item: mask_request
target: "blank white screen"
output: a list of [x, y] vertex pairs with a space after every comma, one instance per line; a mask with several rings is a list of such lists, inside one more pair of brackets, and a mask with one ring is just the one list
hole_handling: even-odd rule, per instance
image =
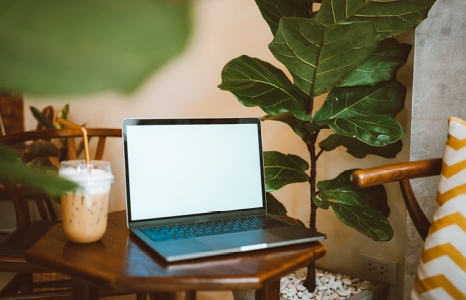
[[224, 211], [262, 207], [262, 193], [260, 156], [257, 124], [224, 124], [212, 125], [160, 125], [126, 126], [129, 176], [130, 206], [132, 220], [139, 220]]

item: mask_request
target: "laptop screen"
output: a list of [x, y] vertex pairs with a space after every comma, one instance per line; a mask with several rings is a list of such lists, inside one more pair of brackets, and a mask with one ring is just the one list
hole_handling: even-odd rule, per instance
[[263, 207], [262, 153], [260, 141], [260, 120], [253, 118], [242, 118], [238, 119], [214, 119], [136, 120], [128, 119], [124, 121], [127, 197], [131, 221], [145, 220], [259, 208]]

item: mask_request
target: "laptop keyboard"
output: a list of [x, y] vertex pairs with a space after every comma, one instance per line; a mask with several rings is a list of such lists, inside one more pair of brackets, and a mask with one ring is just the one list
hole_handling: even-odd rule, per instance
[[251, 216], [239, 218], [217, 220], [193, 223], [189, 223], [140, 229], [142, 232], [155, 242], [172, 240], [192, 238], [213, 235], [255, 230], [278, 227], [291, 226], [291, 225], [266, 215], [262, 215], [258, 216]]

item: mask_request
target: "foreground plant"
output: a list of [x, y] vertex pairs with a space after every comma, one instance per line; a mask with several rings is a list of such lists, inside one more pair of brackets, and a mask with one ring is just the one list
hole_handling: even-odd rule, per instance
[[[330, 206], [341, 221], [376, 241], [389, 241], [393, 236], [393, 230], [387, 219], [390, 212], [384, 187], [380, 186], [355, 190], [349, 181], [352, 170], [345, 170], [334, 179], [316, 182], [316, 162], [325, 153], [343, 145], [353, 157], [362, 158], [370, 154], [392, 159], [401, 151], [403, 131], [400, 124], [393, 118], [403, 109], [407, 89], [396, 78], [396, 72], [406, 61], [412, 45], [399, 43], [393, 36], [416, 27], [424, 19], [435, 0], [364, 1], [352, 0], [323, 0], [319, 10], [314, 13], [311, 0], [280, 1], [276, 0], [255, 0], [274, 37], [268, 48], [272, 53], [288, 70], [293, 78], [292, 83], [283, 71], [264, 61], [244, 55], [230, 61], [223, 69], [220, 89], [232, 92], [240, 103], [248, 107], [259, 106], [268, 114], [261, 119], [279, 121], [288, 124], [307, 146], [309, 153], [309, 162], [297, 156], [273, 151], [264, 153], [267, 195], [271, 212], [286, 215], [286, 208], [269, 193], [291, 183], [310, 182], [310, 228], [316, 229], [316, 208], [328, 209]], [[314, 107], [314, 97], [329, 92], [324, 103], [319, 109]], [[317, 140], [320, 133], [330, 129], [333, 133], [317, 145]], [[311, 291], [315, 283], [315, 276], [307, 276], [306, 285]]]

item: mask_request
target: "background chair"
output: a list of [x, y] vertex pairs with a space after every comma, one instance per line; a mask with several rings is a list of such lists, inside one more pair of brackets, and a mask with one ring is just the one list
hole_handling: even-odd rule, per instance
[[[25, 260], [24, 253], [37, 241], [55, 224], [60, 221], [47, 219], [31, 222], [29, 206], [27, 200], [31, 195], [45, 199], [45, 194], [41, 192], [23, 188], [8, 180], [2, 180], [1, 183], [13, 202], [16, 216], [17, 229], [0, 240], [0, 272], [10, 272], [17, 273], [12, 279], [0, 292], [0, 299], [71, 299], [70, 280], [64, 280], [57, 276], [45, 276], [54, 278], [59, 280], [47, 281], [40, 280], [36, 273], [47, 273], [47, 271]], [[11, 145], [41, 140], [66, 139], [68, 148], [68, 156], [70, 160], [77, 159], [75, 138], [82, 138], [82, 131], [75, 129], [48, 129], [42, 130], [23, 132], [0, 137], [0, 144]], [[98, 141], [94, 159], [101, 160], [104, 152], [107, 137], [121, 138], [121, 129], [109, 129], [87, 128], [88, 138], [97, 137]], [[44, 291], [43, 288], [64, 288], [60, 289]], [[145, 294], [140, 294], [137, 299], [145, 299]], [[104, 291], [100, 291], [102, 296], [110, 296]], [[55, 213], [50, 213], [51, 219], [56, 218]], [[50, 202], [49, 211], [53, 211], [53, 207]]]
[[409, 162], [378, 167], [354, 171], [351, 177], [351, 181], [354, 186], [360, 188], [397, 181], [399, 181], [403, 196], [404, 201], [415, 226], [422, 239], [425, 240], [428, 234], [431, 223], [428, 220], [418, 203], [409, 180], [411, 179], [439, 175], [441, 171], [442, 163], [442, 158], [433, 159]]

